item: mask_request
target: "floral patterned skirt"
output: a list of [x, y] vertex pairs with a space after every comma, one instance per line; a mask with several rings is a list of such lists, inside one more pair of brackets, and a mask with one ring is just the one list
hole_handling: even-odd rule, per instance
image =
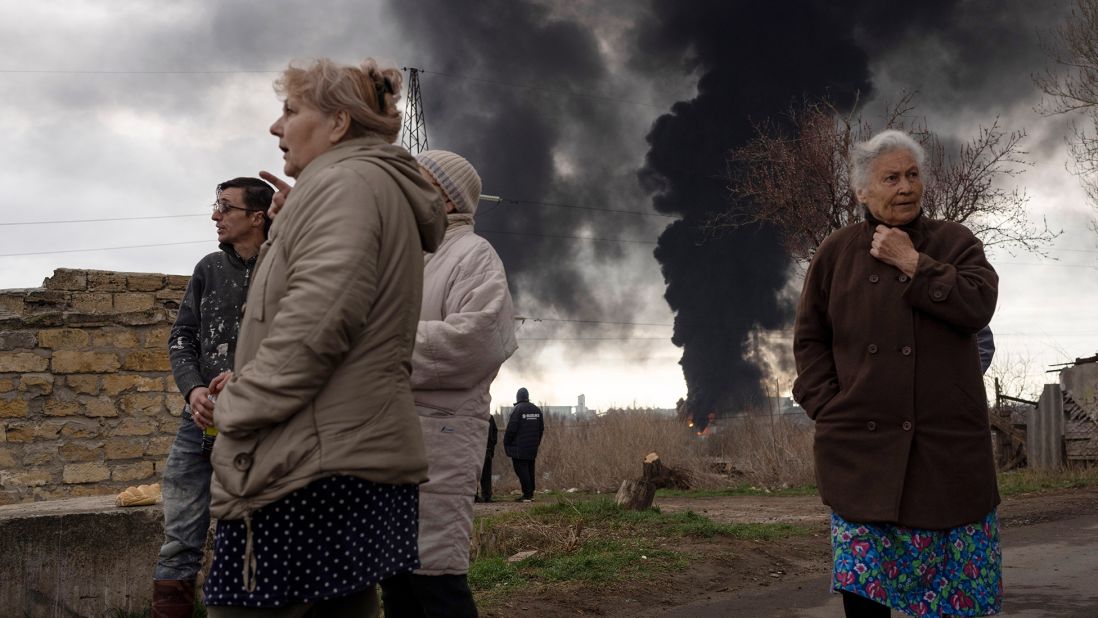
[[834, 561], [832, 586], [834, 590], [854, 593], [886, 605], [895, 610], [914, 616], [984, 616], [1000, 612], [1002, 598], [1001, 554], [997, 516], [994, 510], [981, 521], [947, 530], [926, 530], [887, 524], [866, 524], [849, 522], [833, 512], [831, 531]]

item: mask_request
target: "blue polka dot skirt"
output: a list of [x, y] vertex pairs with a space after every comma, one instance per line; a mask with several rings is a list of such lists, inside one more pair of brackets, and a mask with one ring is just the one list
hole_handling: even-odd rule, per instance
[[[281, 607], [289, 604], [315, 602], [351, 595], [392, 576], [419, 569], [417, 538], [418, 518], [418, 487], [414, 485], [384, 485], [349, 476], [333, 476], [318, 480], [253, 513], [249, 524], [242, 520], [221, 520], [217, 525], [212, 567], [204, 586], [205, 604], [211, 606]], [[249, 525], [252, 534], [253, 585], [245, 586], [244, 569]]]

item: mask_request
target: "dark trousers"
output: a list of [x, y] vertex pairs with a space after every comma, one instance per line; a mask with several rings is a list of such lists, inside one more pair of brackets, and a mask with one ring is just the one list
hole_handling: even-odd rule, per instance
[[486, 501], [490, 499], [492, 495], [492, 474], [493, 454], [489, 451], [486, 455], [480, 479], [481, 494], [481, 498]]
[[880, 603], [851, 592], [841, 591], [846, 618], [887, 618], [891, 615], [891, 611], [889, 607]]
[[512, 459], [513, 466], [520, 483], [523, 497], [533, 499], [535, 488], [535, 460], [529, 459]]
[[386, 618], [433, 618], [437, 617], [476, 618], [478, 614], [476, 608], [466, 575], [418, 575], [410, 573], [404, 573], [381, 581], [383, 607]]

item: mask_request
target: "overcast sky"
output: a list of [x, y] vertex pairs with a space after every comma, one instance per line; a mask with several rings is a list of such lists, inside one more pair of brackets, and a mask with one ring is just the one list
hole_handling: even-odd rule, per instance
[[[281, 171], [281, 154], [267, 129], [281, 108], [270, 84], [290, 60], [326, 56], [350, 63], [371, 55], [383, 63], [426, 69], [422, 82], [431, 146], [461, 151], [482, 171], [485, 192], [535, 204], [483, 205], [476, 225], [499, 249], [509, 271], [518, 311], [527, 318], [518, 331], [521, 347], [493, 385], [494, 406], [512, 403], [515, 389], [526, 385], [535, 400], [569, 406], [583, 392], [591, 408], [634, 404], [667, 407], [686, 394], [659, 267], [652, 255], [657, 236], [672, 219], [658, 216], [635, 178], [648, 148], [645, 137], [657, 118], [696, 93], [696, 77], [679, 58], [638, 64], [632, 28], [647, 15], [644, 2], [535, 2], [203, 1], [175, 2], [69, 1], [0, 3], [0, 184], [5, 187], [0, 225], [0, 288], [36, 287], [57, 267], [184, 274], [217, 245], [208, 207], [218, 181], [263, 170]], [[904, 90], [919, 90], [918, 109], [933, 130], [962, 140], [998, 116], [1006, 130], [1025, 130], [1032, 167], [1015, 181], [1029, 192], [1031, 214], [1064, 231], [1047, 255], [990, 253], [1001, 276], [1000, 306], [993, 322], [1002, 367], [1027, 365], [1030, 392], [1047, 379], [1046, 366], [1097, 352], [1098, 236], [1088, 226], [1095, 216], [1076, 179], [1067, 170], [1066, 121], [1035, 113], [1040, 97], [1029, 77], [1047, 64], [1036, 39], [1065, 16], [1064, 2], [966, 1], [945, 27], [915, 24], [886, 38], [867, 28], [856, 35], [867, 56], [874, 90], [868, 111]], [[574, 206], [629, 211], [637, 214], [578, 209]]]

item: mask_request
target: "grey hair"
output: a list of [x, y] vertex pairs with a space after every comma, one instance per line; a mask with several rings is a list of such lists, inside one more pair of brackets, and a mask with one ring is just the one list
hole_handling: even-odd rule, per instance
[[885, 154], [897, 150], [907, 150], [912, 154], [921, 170], [925, 160], [925, 149], [907, 133], [899, 130], [889, 129], [878, 133], [868, 140], [854, 145], [850, 155], [850, 166], [849, 175], [851, 187], [855, 192], [866, 187], [871, 166], [876, 159]]

